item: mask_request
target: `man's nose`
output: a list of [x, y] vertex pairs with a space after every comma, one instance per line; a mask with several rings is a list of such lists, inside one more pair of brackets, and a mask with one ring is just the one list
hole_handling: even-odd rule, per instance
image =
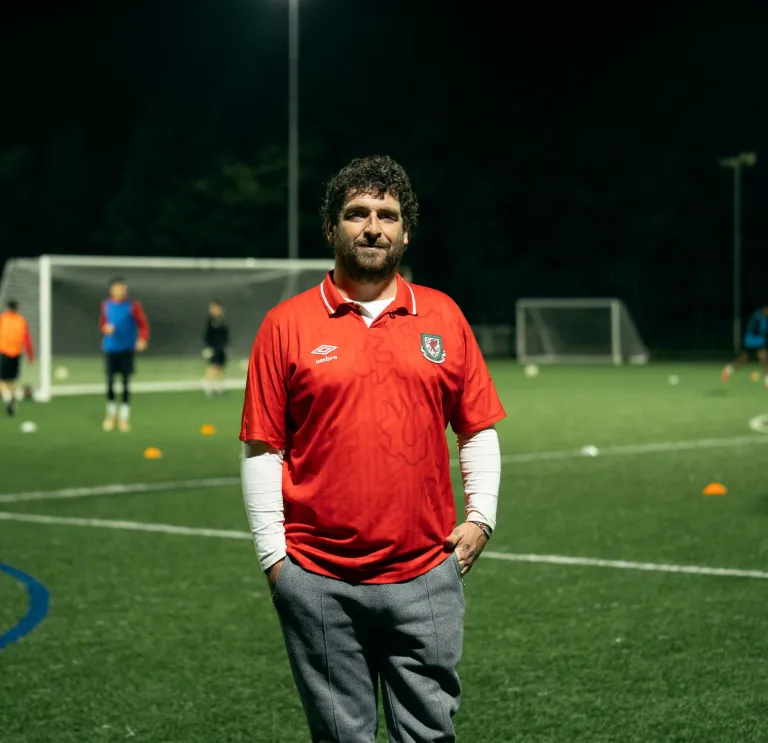
[[370, 215], [365, 226], [364, 233], [367, 239], [372, 240], [376, 240], [382, 233], [381, 224], [376, 215]]

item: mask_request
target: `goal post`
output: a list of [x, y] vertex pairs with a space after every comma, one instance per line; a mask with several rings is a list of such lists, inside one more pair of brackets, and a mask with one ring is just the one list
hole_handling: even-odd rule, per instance
[[136, 356], [137, 374], [132, 384], [132, 392], [180, 391], [201, 389], [205, 366], [202, 355], [209, 302], [215, 299], [222, 302], [230, 328], [227, 375], [224, 386], [232, 390], [244, 386], [245, 369], [255, 334], [266, 312], [281, 301], [321, 283], [327, 271], [332, 268], [332, 260], [125, 257], [44, 255], [36, 258], [8, 260], [0, 284], [0, 303], [15, 299], [28, 322], [37, 357], [37, 364], [23, 363], [21, 383], [34, 389], [36, 399], [45, 401], [60, 395], [103, 394], [105, 388], [99, 316], [101, 302], [107, 298], [110, 280], [119, 277], [127, 282], [130, 297], [142, 303], [151, 328], [149, 348]]
[[568, 299], [520, 299], [516, 304], [516, 352], [519, 363], [582, 363], [643, 364], [648, 362], [648, 351], [625, 304], [617, 298], [596, 299], [572, 298]]

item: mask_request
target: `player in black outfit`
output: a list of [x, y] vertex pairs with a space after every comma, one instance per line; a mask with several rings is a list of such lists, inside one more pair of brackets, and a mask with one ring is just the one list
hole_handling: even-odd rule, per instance
[[204, 335], [204, 341], [205, 347], [203, 355], [207, 362], [204, 384], [204, 391], [208, 397], [222, 394], [224, 389], [225, 369], [227, 360], [226, 351], [230, 339], [229, 328], [222, 303], [217, 300], [212, 300], [209, 306], [209, 313]]

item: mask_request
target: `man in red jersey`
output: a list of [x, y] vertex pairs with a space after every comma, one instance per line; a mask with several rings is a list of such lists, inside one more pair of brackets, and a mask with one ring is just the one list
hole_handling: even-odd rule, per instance
[[[376, 156], [353, 160], [329, 182], [323, 206], [324, 232], [335, 253], [335, 266], [320, 286], [281, 303], [267, 314], [256, 337], [250, 361], [240, 437], [244, 444], [242, 471], [244, 499], [261, 567], [265, 571], [313, 741], [372, 743], [376, 736], [379, 683], [391, 742], [455, 741], [452, 719], [459, 707], [461, 691], [457, 668], [462, 653], [464, 601], [461, 576], [476, 562], [495, 525], [500, 473], [499, 442], [493, 426], [505, 415], [472, 331], [457, 305], [443, 293], [405, 282], [397, 271], [419, 213], [407, 174], [392, 158]], [[466, 520], [457, 526], [445, 430], [450, 424], [458, 439], [466, 502]]]

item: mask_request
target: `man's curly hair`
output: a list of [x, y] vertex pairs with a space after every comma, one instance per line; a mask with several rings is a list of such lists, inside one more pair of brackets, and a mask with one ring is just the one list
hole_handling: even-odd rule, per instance
[[343, 207], [350, 194], [370, 193], [382, 197], [387, 193], [398, 199], [405, 228], [411, 231], [418, 223], [419, 211], [418, 202], [408, 177], [402, 166], [388, 156], [376, 155], [354, 159], [344, 167], [328, 182], [321, 210], [324, 229], [326, 224], [336, 227]]

